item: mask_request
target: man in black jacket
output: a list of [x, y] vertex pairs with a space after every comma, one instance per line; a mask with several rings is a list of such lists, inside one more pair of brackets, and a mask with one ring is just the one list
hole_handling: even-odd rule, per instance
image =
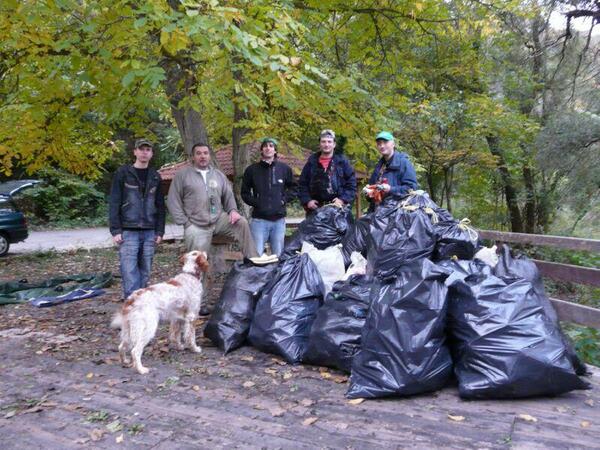
[[122, 285], [124, 298], [128, 297], [133, 291], [147, 286], [151, 269], [155, 246], [161, 242], [165, 227], [165, 203], [160, 187], [160, 176], [154, 168], [149, 167], [149, 163], [153, 155], [153, 148], [151, 143], [145, 139], [136, 140], [134, 152], [135, 162], [131, 165], [124, 165], [117, 170], [113, 179], [109, 203], [109, 211], [110, 231], [113, 237], [113, 241], [119, 246], [120, 268], [122, 279]]
[[252, 216], [250, 227], [259, 255], [263, 255], [265, 242], [269, 242], [273, 254], [279, 256], [284, 248], [286, 204], [296, 197], [296, 187], [291, 168], [287, 165], [277, 160], [277, 141], [272, 138], [265, 138], [261, 143], [261, 161], [251, 165], [244, 172], [241, 194], [243, 201], [253, 207]]

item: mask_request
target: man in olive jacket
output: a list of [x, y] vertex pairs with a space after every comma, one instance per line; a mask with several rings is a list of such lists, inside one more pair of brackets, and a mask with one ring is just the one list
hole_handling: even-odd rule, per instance
[[202, 142], [192, 146], [192, 165], [181, 170], [176, 173], [169, 190], [167, 201], [168, 208], [176, 224], [184, 226], [184, 241], [187, 251], [196, 250], [209, 251], [213, 235], [223, 235], [236, 240], [240, 243], [243, 255], [248, 258], [259, 256], [250, 232], [247, 220], [238, 213], [233, 191], [229, 182], [223, 173], [210, 165], [210, 147]]
[[113, 179], [109, 201], [109, 213], [110, 231], [113, 237], [113, 241], [119, 246], [120, 268], [122, 279], [123, 297], [127, 298], [133, 291], [147, 286], [151, 269], [155, 246], [161, 242], [165, 227], [165, 207], [164, 198], [160, 189], [160, 176], [154, 168], [148, 166], [153, 156], [153, 148], [151, 142], [145, 139], [136, 140], [134, 152], [135, 162], [131, 165], [124, 165], [117, 170]]

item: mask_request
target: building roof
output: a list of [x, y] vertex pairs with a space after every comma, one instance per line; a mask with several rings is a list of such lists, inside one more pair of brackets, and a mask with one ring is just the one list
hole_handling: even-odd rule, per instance
[[[312, 151], [308, 149], [294, 150], [287, 144], [283, 143], [278, 145], [278, 160], [290, 166], [294, 174], [298, 176]], [[215, 150], [215, 155], [221, 171], [231, 180], [233, 177], [233, 168], [232, 145], [228, 144]], [[181, 162], [174, 163], [163, 166], [158, 171], [163, 181], [171, 181], [177, 171], [192, 164], [189, 160]], [[257, 162], [260, 158], [260, 141], [256, 141], [250, 144], [250, 158], [251, 162]], [[356, 171], [357, 178], [361, 179], [366, 177], [366, 173]]]

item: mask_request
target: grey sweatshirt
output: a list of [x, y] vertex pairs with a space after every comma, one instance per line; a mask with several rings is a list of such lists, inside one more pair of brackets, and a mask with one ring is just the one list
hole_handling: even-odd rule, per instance
[[185, 227], [191, 224], [202, 227], [214, 224], [223, 211], [227, 213], [237, 209], [233, 192], [229, 181], [221, 171], [211, 167], [207, 175], [205, 184], [202, 174], [191, 166], [180, 170], [176, 173], [169, 190], [167, 201], [168, 208], [176, 223]]

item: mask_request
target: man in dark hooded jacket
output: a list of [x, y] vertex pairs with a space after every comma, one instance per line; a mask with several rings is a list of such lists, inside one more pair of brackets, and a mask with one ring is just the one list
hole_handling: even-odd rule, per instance
[[371, 202], [370, 210], [374, 210], [377, 205], [372, 201], [376, 189], [380, 190], [383, 194], [384, 199], [392, 198], [398, 200], [407, 195], [409, 191], [418, 189], [418, 185], [416, 177], [416, 172], [406, 153], [396, 151], [395, 146], [394, 137], [390, 132], [382, 131], [376, 137], [377, 148], [382, 157], [378, 162], [369, 180], [369, 185], [376, 185], [377, 188], [364, 190]]
[[251, 165], [244, 172], [241, 190], [241, 195], [244, 202], [253, 207], [250, 227], [259, 255], [263, 254], [266, 241], [271, 246], [272, 254], [279, 256], [283, 249], [285, 234], [286, 205], [296, 197], [296, 185], [291, 168], [283, 162], [277, 160], [277, 141], [272, 138], [264, 138], [261, 143], [261, 161]]

